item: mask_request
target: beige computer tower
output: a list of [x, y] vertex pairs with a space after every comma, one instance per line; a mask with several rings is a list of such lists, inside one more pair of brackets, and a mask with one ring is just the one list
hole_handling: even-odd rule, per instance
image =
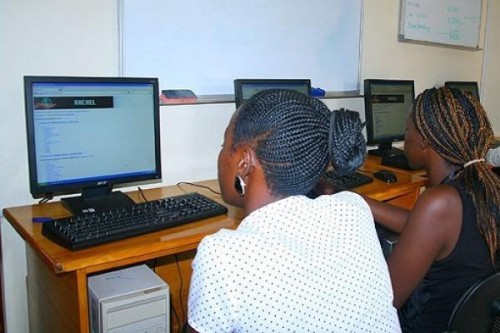
[[170, 316], [169, 289], [167, 284], [145, 265], [141, 265], [88, 277], [89, 312], [90, 332], [97, 333], [170, 333]]

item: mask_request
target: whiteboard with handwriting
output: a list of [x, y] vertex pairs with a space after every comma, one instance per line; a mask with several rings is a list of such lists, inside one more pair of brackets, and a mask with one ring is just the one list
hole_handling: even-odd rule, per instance
[[401, 41], [410, 41], [441, 44], [445, 46], [451, 46], [470, 49], [479, 49], [480, 30], [481, 26], [482, 0], [401, 0], [400, 36], [399, 37]]

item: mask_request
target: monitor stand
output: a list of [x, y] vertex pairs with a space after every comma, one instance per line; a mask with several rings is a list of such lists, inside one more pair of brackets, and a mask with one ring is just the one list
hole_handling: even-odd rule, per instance
[[65, 198], [62, 198], [61, 201], [64, 207], [74, 214], [89, 213], [115, 208], [119, 208], [134, 205], [134, 201], [124, 193], [119, 191], [114, 191], [108, 186], [101, 187], [87, 188], [83, 190], [81, 196]]
[[393, 147], [391, 142], [387, 143], [383, 143], [379, 144], [377, 149], [373, 149], [367, 151], [369, 155], [379, 156], [383, 157], [390, 156], [404, 155], [404, 151], [398, 148]]

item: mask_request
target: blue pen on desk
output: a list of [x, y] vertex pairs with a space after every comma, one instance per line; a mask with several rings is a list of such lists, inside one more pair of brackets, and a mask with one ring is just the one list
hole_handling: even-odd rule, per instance
[[53, 221], [53, 218], [49, 217], [33, 217], [32, 220], [32, 222], [39, 223], [41, 223]]

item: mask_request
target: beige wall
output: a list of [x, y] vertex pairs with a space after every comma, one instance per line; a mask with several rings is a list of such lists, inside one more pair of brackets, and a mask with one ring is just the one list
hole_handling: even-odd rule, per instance
[[468, 80], [481, 81], [482, 51], [474, 51], [462, 50], [446, 47], [402, 42], [398, 42], [397, 37], [399, 25], [399, 8], [400, 0], [381, 1], [371, 0], [365, 0], [364, 11], [363, 62], [362, 72], [363, 78], [392, 78], [411, 79], [415, 80], [416, 94], [427, 88], [440, 85], [449, 80]]
[[496, 135], [500, 137], [500, 50], [500, 0], [490, 0], [488, 6], [488, 18], [486, 36], [486, 44], [484, 54], [484, 62], [481, 85], [481, 94], [482, 102], [488, 114]]
[[[0, 39], [1, 43], [0, 64], [2, 71], [0, 78], [0, 181], [3, 189], [0, 193], [0, 208], [36, 202], [29, 195], [22, 75], [91, 75], [102, 76], [118, 74], [118, 10], [117, 1], [87, 0], [20, 0], [16, 1], [0, 1]], [[428, 87], [442, 84], [445, 80], [480, 80], [483, 67], [483, 51], [466, 51], [435, 46], [401, 43], [397, 41], [400, 0], [364, 0], [364, 13], [362, 78], [394, 78], [415, 79], [417, 93]], [[165, 106], [161, 108], [163, 184], [172, 184], [181, 181], [197, 180], [216, 177], [216, 157], [222, 141], [223, 131], [234, 108], [234, 103], [174, 106]], [[27, 311], [25, 282], [26, 265], [23, 241], [2, 217], [1, 225], [3, 294], [5, 298], [8, 333], [27, 333], [26, 315]], [[499, 134], [500, 119], [497, 113], [498, 101], [494, 94], [498, 92], [499, 43], [497, 37], [492, 35], [491, 47], [485, 46], [486, 69], [482, 86], [484, 102]], [[362, 98], [325, 100], [331, 108], [344, 107], [359, 111], [364, 118]], [[491, 13], [491, 31], [500, 31], [500, 0], [492, 0]]]

